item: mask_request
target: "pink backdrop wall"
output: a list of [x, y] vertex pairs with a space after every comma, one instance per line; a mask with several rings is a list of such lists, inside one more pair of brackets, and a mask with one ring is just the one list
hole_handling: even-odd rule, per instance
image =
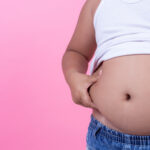
[[73, 1], [68, 0], [64, 1], [56, 0], [5, 0], [0, 2], [0, 150], [85, 150], [86, 143], [85, 138], [87, 132], [88, 124], [90, 120], [91, 109], [74, 104], [71, 98], [71, 94], [69, 88], [64, 79], [61, 66], [61, 59], [67, 45], [71, 37], [76, 24], [79, 13], [84, 1]]

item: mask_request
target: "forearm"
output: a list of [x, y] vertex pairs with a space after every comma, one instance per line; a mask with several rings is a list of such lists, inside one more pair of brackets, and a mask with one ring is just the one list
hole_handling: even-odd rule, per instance
[[88, 61], [89, 63], [88, 58], [87, 60], [84, 56], [77, 52], [75, 51], [69, 50], [65, 52], [62, 59], [62, 67], [65, 79], [66, 79], [67, 83], [69, 83], [71, 78], [71, 74], [75, 72], [86, 73], [88, 68]]

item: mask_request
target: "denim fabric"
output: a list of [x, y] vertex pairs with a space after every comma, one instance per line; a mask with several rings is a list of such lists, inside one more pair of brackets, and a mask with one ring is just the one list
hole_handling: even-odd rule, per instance
[[132, 135], [123, 133], [110, 128], [106, 126], [99, 121], [91, 114], [90, 119], [91, 119], [88, 127], [88, 131], [86, 137], [86, 150], [150, 150], [150, 135], [145, 135], [147, 136], [141, 135]]

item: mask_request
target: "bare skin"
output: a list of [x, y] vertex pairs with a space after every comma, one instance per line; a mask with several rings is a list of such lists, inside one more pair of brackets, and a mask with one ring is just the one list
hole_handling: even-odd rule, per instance
[[149, 118], [150, 110], [150, 78], [149, 76], [150, 72], [149, 67], [150, 69], [150, 55], [132, 55], [128, 56], [117, 57], [103, 62], [103, 63], [95, 73], [98, 73], [102, 69], [103, 72], [100, 79], [94, 84], [90, 87], [89, 93], [93, 101], [96, 105], [99, 111], [93, 109], [93, 115], [101, 122], [107, 126], [111, 128], [125, 133], [137, 135], [150, 135], [150, 116]]
[[[94, 74], [98, 74], [100, 70], [102, 70], [102, 74], [100, 78], [90, 87], [89, 94], [94, 104], [96, 105], [97, 109], [92, 108], [94, 117], [102, 123], [112, 129], [114, 129], [124, 133], [136, 135], [150, 135], [150, 116], [149, 118], [150, 110], [150, 55], [139, 54], [137, 55], [129, 55], [116, 57], [105, 61], [100, 65], [94, 73]], [[95, 35], [93, 24], [93, 20], [94, 14], [101, 0], [87, 0], [81, 12], [76, 28], [67, 48], [67, 49], [73, 49], [79, 53], [73, 54], [68, 55], [64, 60], [64, 71], [66, 74], [66, 79], [68, 79], [72, 85], [70, 78], [70, 74], [66, 70], [71, 70], [71, 68], [80, 72], [85, 73], [86, 71], [88, 62], [90, 61], [95, 51], [96, 46]]]
[[[96, 105], [99, 110], [93, 109], [93, 114], [95, 118], [107, 126], [118, 131], [130, 134], [139, 135], [150, 135], [150, 116], [149, 118], [150, 110], [150, 55], [140, 54], [142, 55], [132, 55], [117, 57], [104, 61], [97, 69], [93, 74], [98, 74], [101, 69], [103, 72], [100, 79], [96, 83], [91, 86], [89, 93], [93, 101]], [[95, 11], [100, 1], [100, 0], [95, 1], [94, 10]]]

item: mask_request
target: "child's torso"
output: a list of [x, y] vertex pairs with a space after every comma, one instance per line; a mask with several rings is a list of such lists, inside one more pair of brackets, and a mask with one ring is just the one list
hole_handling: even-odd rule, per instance
[[[149, 117], [150, 109], [149, 110], [150, 102], [150, 55], [136, 55], [129, 56], [121, 55], [124, 57], [117, 57], [112, 59], [106, 60], [103, 63], [95, 73], [98, 73], [102, 68], [103, 72], [101, 77], [90, 89], [90, 94], [92, 99], [97, 106], [100, 111], [92, 110], [95, 117], [104, 124], [111, 128], [130, 134], [136, 134], [145, 135], [150, 134], [150, 126], [149, 128], [150, 121]], [[131, 51], [136, 53], [139, 50], [142, 54], [142, 50], [147, 54], [150, 53], [150, 47], [148, 50], [150, 33], [150, 20], [148, 22], [148, 18], [150, 19], [150, 15], [145, 15], [150, 9], [150, 1], [148, 0], [101, 0], [102, 4], [101, 6], [99, 5], [98, 1], [95, 1], [94, 9], [100, 6], [97, 12], [96, 13], [95, 24], [97, 27], [97, 32], [98, 36], [97, 40], [99, 39], [104, 42], [106, 37], [110, 36], [110, 41], [107, 41], [112, 44], [114, 38], [111, 38], [111, 36], [117, 34], [118, 32], [128, 36], [129, 40], [133, 39], [133, 44], [137, 39], [137, 46], [143, 49], [131, 49]], [[134, 38], [129, 36], [131, 32], [135, 32], [139, 30], [139, 33], [147, 31], [148, 34], [137, 34], [139, 36], [134, 36]], [[142, 43], [146, 42], [142, 40], [140, 35], [145, 36], [145, 41], [147, 35], [147, 46], [143, 47]], [[117, 22], [116, 17], [118, 16], [120, 27], [114, 26]], [[132, 18], [136, 17], [136, 20], [132, 20], [129, 24], [130, 16]], [[98, 61], [95, 61], [95, 69], [98, 65]], [[126, 16], [123, 11], [128, 10]], [[122, 14], [128, 18], [121, 18]], [[127, 53], [126, 48], [121, 49]], [[98, 49], [96, 50], [101, 50], [101, 44]], [[135, 11], [130, 8], [139, 9]], [[98, 31], [102, 33], [101, 37]], [[120, 38], [123, 39], [123, 36], [120, 35]], [[97, 17], [99, 13], [101, 17]], [[124, 38], [124, 40], [128, 40], [128, 38]], [[103, 20], [97, 20], [101, 18]], [[124, 22], [120, 23], [120, 20]], [[145, 9], [143, 8], [145, 5]], [[128, 20], [127, 22], [124, 20]], [[143, 23], [141, 22], [143, 19]], [[129, 44], [125, 42], [127, 45]]]

